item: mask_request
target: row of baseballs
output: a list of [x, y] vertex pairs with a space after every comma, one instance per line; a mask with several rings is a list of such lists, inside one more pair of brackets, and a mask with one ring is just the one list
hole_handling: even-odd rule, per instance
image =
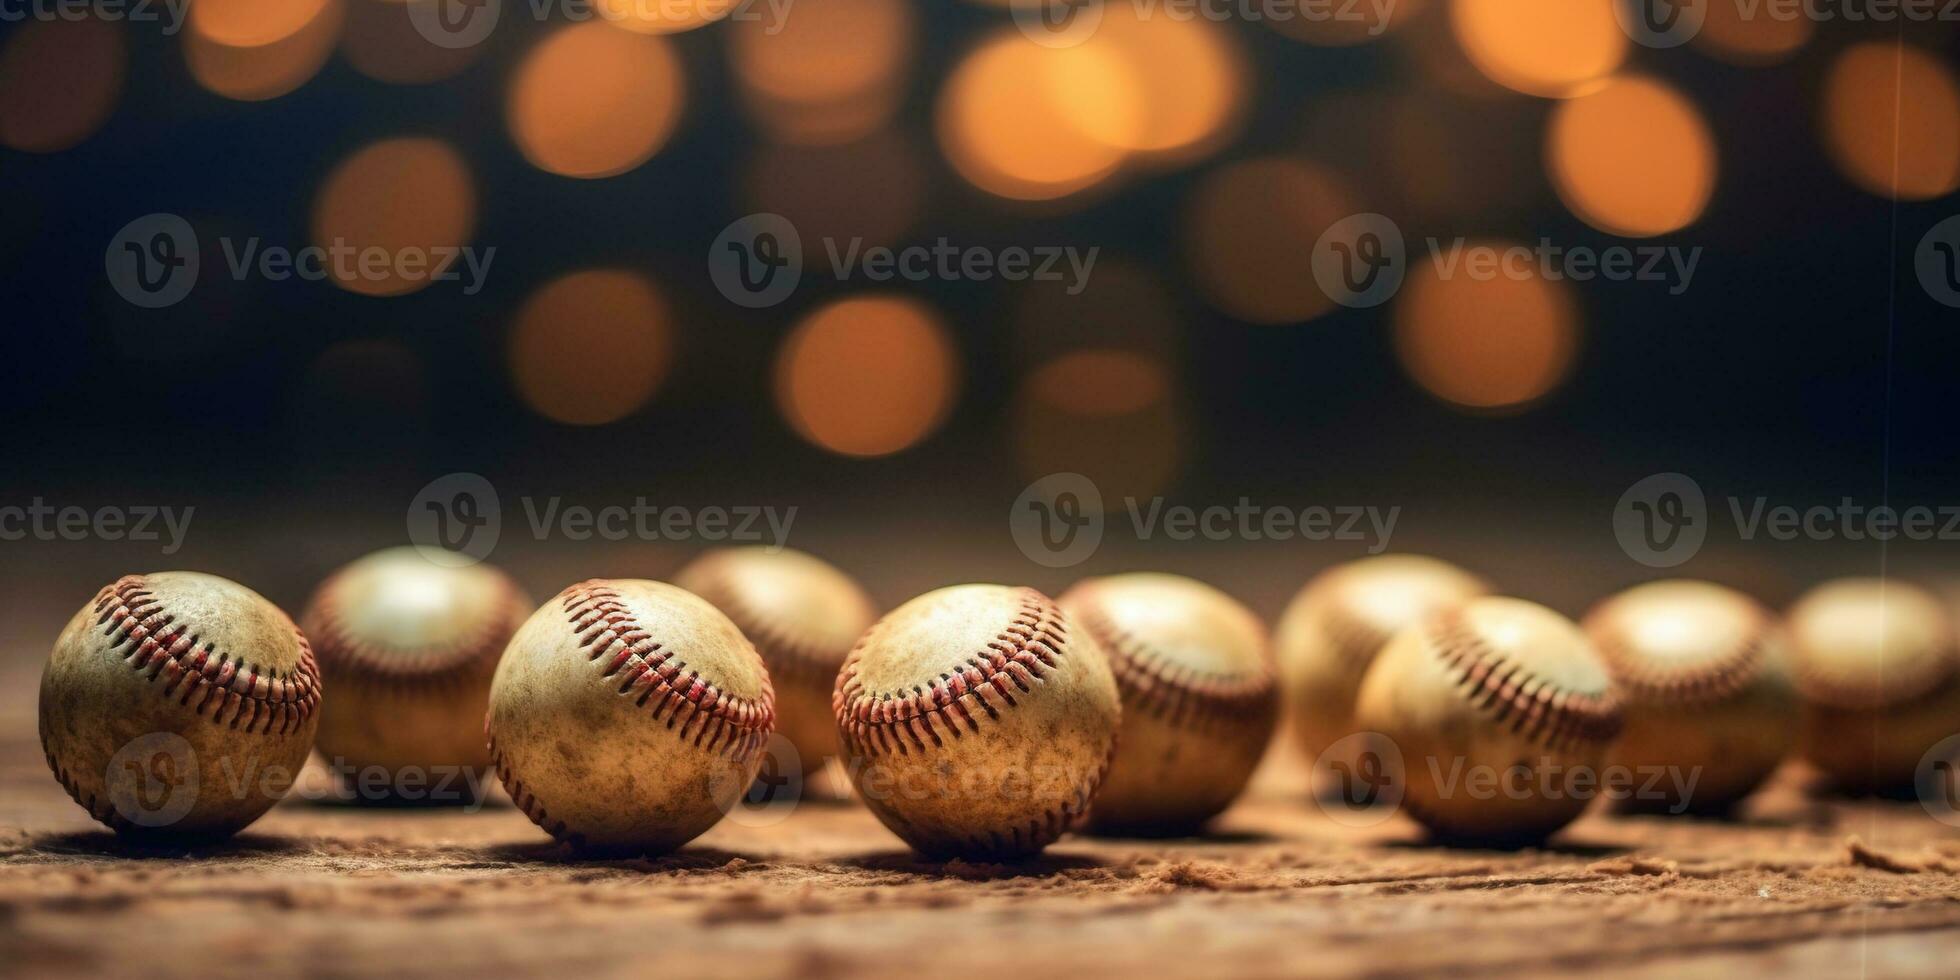
[[850, 576], [802, 552], [756, 548], [710, 551], [666, 582], [592, 579], [536, 607], [503, 572], [406, 547], [354, 561], [320, 585], [298, 625], [247, 587], [192, 571], [127, 576], [104, 588], [64, 629], [42, 679], [39, 728], [50, 766], [70, 795], [97, 819], [123, 833], [204, 836], [237, 832], [282, 798], [314, 744], [343, 766], [391, 771], [493, 765], [510, 797], [543, 830], [585, 852], [660, 853], [695, 839], [735, 806], [768, 756], [791, 767], [840, 755], [858, 796], [897, 835], [925, 855], [1004, 859], [1030, 855], [1077, 826], [1118, 835], [1195, 833], [1239, 795], [1269, 744], [1285, 699], [1307, 756], [1353, 772], [1358, 731], [1395, 744], [1404, 809], [1445, 841], [1512, 842], [1539, 840], [1577, 818], [1589, 799], [1565, 792], [1466, 795], [1439, 777], [1467, 765], [1512, 772], [1663, 766], [1695, 770], [1693, 795], [1644, 798], [1670, 810], [1721, 811], [1750, 793], [1794, 747], [1847, 789], [1908, 785], [1925, 751], [1960, 729], [1960, 659], [1946, 611], [1926, 592], [1898, 581], [1844, 580], [1818, 587], [1780, 619], [1740, 592], [1706, 582], [1666, 581], [1637, 587], [1601, 603], [1580, 626], [1532, 602], [1494, 596], [1480, 578], [1437, 559], [1391, 554], [1336, 567], [1307, 583], [1270, 636], [1256, 615], [1218, 590], [1184, 577], [1143, 572], [1084, 581], [1055, 601], [1030, 588], [967, 584], [926, 593], [882, 617]]

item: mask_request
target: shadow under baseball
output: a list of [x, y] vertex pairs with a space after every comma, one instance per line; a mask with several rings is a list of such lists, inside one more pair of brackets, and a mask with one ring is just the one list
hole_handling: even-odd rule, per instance
[[910, 851], [884, 851], [838, 860], [838, 865], [868, 871], [905, 874], [927, 877], [973, 881], [1048, 877], [1072, 871], [1099, 869], [1108, 866], [1106, 862], [1088, 856], [1045, 854], [1021, 861], [1005, 862], [960, 859], [940, 860], [926, 858]]
[[32, 849], [43, 853], [65, 855], [84, 855], [134, 860], [169, 860], [275, 856], [297, 853], [307, 849], [303, 841], [283, 836], [247, 833], [237, 835], [183, 836], [150, 839], [125, 836], [106, 831], [82, 831], [40, 835], [32, 839]]

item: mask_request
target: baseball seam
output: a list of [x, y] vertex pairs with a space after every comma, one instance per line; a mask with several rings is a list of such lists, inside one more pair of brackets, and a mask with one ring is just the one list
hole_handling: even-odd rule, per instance
[[[354, 634], [345, 627], [344, 612], [338, 599], [334, 579], [320, 590], [320, 597], [305, 616], [303, 630], [313, 641], [317, 655], [335, 675], [336, 684], [349, 680], [370, 680], [392, 685], [452, 683], [467, 675], [493, 670], [507, 640], [530, 612], [515, 587], [506, 581], [499, 582], [498, 614], [476, 625], [467, 636], [413, 648], [377, 643]], [[400, 656], [412, 650], [419, 655], [412, 657]]]
[[1276, 682], [1272, 670], [1266, 667], [1252, 673], [1224, 675], [1204, 672], [1172, 660], [1156, 647], [1126, 629], [1091, 601], [1077, 608], [1078, 617], [1090, 634], [1106, 649], [1127, 710], [1133, 706], [1173, 726], [1206, 731], [1259, 724], [1276, 706], [1273, 700]]
[[700, 675], [635, 621], [621, 594], [598, 579], [568, 588], [560, 598], [571, 629], [592, 663], [603, 663], [601, 679], [619, 679], [618, 694], [645, 708], [652, 701], [650, 718], [664, 721], [682, 740], [733, 761], [745, 763], [765, 747], [774, 727], [774, 691], [765, 672], [760, 697], [751, 699], [730, 694]]
[[82, 806], [92, 818], [118, 832], [132, 829], [135, 825], [105, 800], [101, 800], [92, 792], [86, 791], [65, 766], [60, 763], [54, 753], [45, 743], [45, 733], [43, 734], [44, 752], [49, 766], [56, 776], [58, 781], [74, 802]]
[[[1030, 694], [1068, 654], [1068, 623], [1058, 605], [1034, 589], [1020, 589], [1018, 611], [985, 650], [969, 657], [964, 666], [903, 692], [867, 693], [857, 673], [856, 649], [839, 672], [832, 703], [847, 754], [868, 758], [923, 753], [980, 730], [979, 714], [998, 722], [1001, 710], [1019, 705], [1015, 693]], [[967, 850], [1006, 853], [1039, 850], [1085, 820], [1095, 791], [1115, 761], [1114, 738], [1095, 775], [1075, 786], [1070, 800], [1004, 830], [990, 829], [956, 837]], [[857, 645], [860, 650], [880, 632], [875, 626]]]
[[[922, 752], [981, 729], [978, 716], [966, 703], [972, 700], [990, 720], [998, 719], [1001, 708], [1016, 706], [1015, 691], [1027, 695], [1056, 666], [1067, 646], [1067, 624], [1053, 602], [1033, 590], [1022, 590], [1019, 610], [985, 650], [968, 657], [964, 666], [902, 692], [866, 693], [857, 674], [855, 657], [848, 658], [837, 679], [832, 702], [847, 749], [868, 756]], [[860, 648], [875, 634], [875, 630], [860, 641]]]
[[543, 804], [508, 765], [495, 737], [488, 732], [488, 721], [486, 717], [486, 737], [493, 766], [512, 801], [530, 820], [556, 840], [576, 848], [582, 848], [586, 842], [583, 835], [570, 830], [565, 821], [553, 818]]
[[1744, 639], [1722, 655], [1699, 664], [1682, 667], [1663, 666], [1633, 651], [1610, 629], [1602, 627], [1587, 631], [1616, 685], [1636, 702], [1654, 705], [1703, 705], [1730, 700], [1749, 688], [1761, 674], [1768, 640], [1767, 624], [1759, 621]]
[[287, 734], [298, 730], [319, 705], [320, 689], [316, 659], [303, 632], [293, 626], [301, 657], [295, 669], [284, 673], [269, 671], [202, 640], [188, 625], [179, 624], [148, 588], [143, 575], [125, 576], [99, 593], [94, 606], [105, 636], [117, 636], [108, 649], [118, 651], [134, 672], [147, 671], [149, 682], [163, 681], [162, 694], [170, 695], [182, 690], [178, 703], [233, 729], [262, 734]]
[[1610, 689], [1599, 694], [1559, 689], [1494, 650], [1470, 629], [1460, 610], [1448, 610], [1431, 621], [1431, 643], [1436, 656], [1456, 675], [1457, 687], [1467, 701], [1515, 734], [1555, 751], [1577, 742], [1608, 742], [1619, 735], [1623, 722], [1620, 700]]

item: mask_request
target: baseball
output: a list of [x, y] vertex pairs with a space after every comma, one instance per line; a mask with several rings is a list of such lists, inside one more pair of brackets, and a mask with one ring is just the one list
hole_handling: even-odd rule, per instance
[[835, 715], [857, 793], [886, 826], [924, 855], [1012, 859], [1035, 854], [1082, 821], [1111, 762], [1122, 709], [1107, 657], [1088, 634], [1074, 630], [1058, 604], [1034, 589], [989, 585], [964, 585], [937, 590], [911, 600], [876, 623], [849, 655], [838, 677], [834, 697]]
[[1774, 617], [1758, 603], [1733, 589], [1707, 582], [1671, 579], [1633, 587], [1600, 603], [1584, 620], [1584, 627], [1624, 700], [1625, 729], [1611, 756], [1612, 763], [1642, 774], [1670, 768], [1684, 775], [1654, 783], [1657, 793], [1628, 797], [1622, 809], [1717, 813], [1729, 809], [1763, 782], [1795, 745], [1799, 706], [1789, 672], [1784, 641]]
[[1894, 579], [1838, 579], [1807, 592], [1788, 612], [1794, 674], [1805, 705], [1801, 753], [1841, 789], [1854, 792], [1893, 792], [1911, 787], [1918, 762], [1935, 744], [1960, 731], [1960, 666], [1956, 662], [1954, 626], [1938, 601], [1923, 589]]
[[321, 697], [321, 683], [307, 639], [286, 615], [255, 592], [226, 579], [190, 571], [124, 576], [100, 591], [63, 629], [42, 677], [38, 727], [48, 763], [69, 795], [98, 821], [129, 836], [219, 836], [248, 826], [286, 794], [312, 747]]
[[1116, 757], [1091, 809], [1090, 828], [1095, 832], [1152, 836], [1181, 835], [1196, 832], [1241, 794], [1270, 741], [1277, 721], [1278, 695], [1264, 626], [1252, 612], [1212, 586], [1176, 575], [1138, 573], [1083, 581], [1059, 600], [1077, 629], [1090, 635], [1107, 655], [1116, 680], [1123, 709]]
[[569, 587], [534, 613], [514, 635], [494, 675], [486, 730], [500, 780], [521, 810], [550, 835], [580, 850], [611, 853], [660, 853], [676, 848], [711, 828], [741, 797], [756, 775], [773, 728], [774, 696], [763, 662], [733, 623], [707, 602], [673, 585], [643, 580], [592, 580]]
[[1275, 647], [1290, 724], [1308, 760], [1320, 760], [1335, 743], [1358, 731], [1353, 720], [1355, 701], [1364, 674], [1383, 645], [1396, 633], [1439, 610], [1489, 592], [1487, 585], [1474, 575], [1438, 559], [1414, 555], [1383, 555], [1342, 564], [1319, 574], [1298, 593], [1275, 626]]
[[878, 616], [872, 600], [854, 580], [830, 564], [800, 551], [750, 547], [708, 551], [674, 576], [674, 583], [708, 600], [730, 618], [755, 645], [768, 670], [777, 695], [777, 728], [792, 748], [801, 773], [812, 773], [839, 753], [837, 727], [830, 705], [837, 674], [853, 645]]
[[373, 768], [386, 770], [390, 787], [406, 769], [425, 779], [435, 769], [462, 767], [478, 772], [490, 764], [482, 733], [491, 680], [506, 643], [534, 606], [505, 573], [483, 564], [457, 566], [433, 562], [415, 547], [399, 547], [366, 556], [337, 571], [317, 589], [300, 621], [313, 642], [323, 674], [336, 694], [323, 708], [316, 745], [345, 779]]
[[1604, 667], [1575, 623], [1541, 606], [1514, 598], [1484, 597], [1445, 610], [1397, 634], [1382, 650], [1364, 678], [1357, 706], [1356, 723], [1385, 736], [1400, 754], [1405, 810], [1442, 840], [1507, 845], [1538, 842], [1576, 819], [1588, 805], [1609, 747], [1622, 725], [1622, 710]]

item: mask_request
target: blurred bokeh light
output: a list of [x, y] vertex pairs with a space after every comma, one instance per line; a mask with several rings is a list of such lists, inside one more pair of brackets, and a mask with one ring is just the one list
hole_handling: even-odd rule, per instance
[[1019, 200], [1051, 200], [1079, 192], [1113, 175], [1148, 131], [1136, 68], [1111, 46], [1091, 43], [1068, 47], [1047, 47], [1012, 29], [993, 34], [957, 64], [942, 91], [937, 118], [941, 147], [957, 171], [975, 186], [999, 196]]
[[1312, 252], [1319, 238], [1330, 226], [1359, 210], [1344, 181], [1322, 166], [1286, 157], [1263, 157], [1231, 163], [1206, 175], [1186, 208], [1186, 251], [1193, 275], [1209, 301], [1221, 311], [1239, 319], [1263, 325], [1305, 321], [1328, 311], [1332, 305], [1316, 284], [1311, 271]]
[[[1515, 411], [1545, 396], [1569, 375], [1578, 347], [1578, 312], [1566, 284], [1543, 279], [1529, 250], [1511, 242], [1475, 241], [1465, 243], [1465, 255], [1447, 276], [1438, 262], [1414, 262], [1394, 308], [1395, 347], [1405, 369], [1422, 388], [1448, 402], [1470, 409]], [[1487, 279], [1472, 278], [1465, 263], [1473, 248], [1525, 256], [1510, 262], [1512, 268]]]
[[182, 41], [186, 62], [193, 76], [210, 92], [241, 101], [264, 101], [288, 94], [315, 76], [334, 52], [346, 13], [341, 0], [199, 0], [191, 5]]
[[558, 29], [529, 53], [512, 81], [507, 115], [513, 137], [528, 161], [542, 170], [568, 177], [592, 179], [613, 176], [639, 167], [665, 144], [679, 121], [685, 104], [684, 75], [670, 42], [663, 37], [617, 29], [601, 19]]
[[1203, 19], [1180, 19], [1148, 13], [1137, 3], [1119, 0], [1105, 6], [1095, 33], [1085, 44], [1105, 47], [1128, 66], [1125, 75], [1140, 106], [1140, 125], [1118, 113], [1105, 113], [1101, 105], [1085, 104], [1079, 116], [1088, 132], [1113, 146], [1149, 155], [1163, 162], [1183, 162], [1206, 154], [1224, 140], [1243, 107], [1249, 77], [1244, 54], [1232, 31]]
[[1872, 42], [1851, 46], [1838, 57], [1827, 77], [1822, 110], [1822, 127], [1827, 148], [1840, 169], [1854, 184], [1875, 195], [1922, 201], [1943, 196], [1960, 187], [1960, 88], [1952, 71], [1929, 53], [1908, 44]]
[[1055, 283], [1027, 283], [1020, 285], [1012, 305], [1013, 353], [1018, 364], [1035, 365], [1080, 348], [1122, 347], [1166, 361], [1176, 357], [1184, 313], [1160, 276], [1137, 261], [1104, 253], [1098, 258], [1093, 273], [1075, 294]]
[[1494, 82], [1529, 95], [1563, 98], [1589, 91], [1618, 68], [1626, 56], [1630, 41], [1614, 15], [1613, 0], [1451, 0], [1452, 22], [1460, 44], [1472, 63]]
[[121, 25], [90, 17], [71, 21], [40, 21], [23, 24], [10, 33], [0, 50], [0, 145], [27, 152], [52, 153], [77, 145], [101, 127], [116, 107], [127, 69], [127, 45]]
[[509, 339], [508, 359], [513, 384], [525, 404], [542, 416], [570, 425], [599, 425], [619, 420], [638, 410], [652, 397], [671, 368], [674, 327], [669, 303], [651, 281], [637, 273], [615, 268], [569, 273], [536, 290], [517, 314]]
[[954, 402], [959, 376], [958, 354], [938, 317], [920, 302], [895, 295], [879, 294], [847, 298], [820, 308], [803, 319], [784, 340], [776, 363], [775, 388], [778, 404], [791, 426], [808, 441], [831, 452], [857, 457], [893, 455], [918, 443], [942, 424]]
[[1620, 75], [1595, 92], [1560, 103], [1552, 117], [1545, 154], [1559, 195], [1576, 215], [1598, 229], [1622, 236], [1647, 237], [1675, 231], [1698, 219], [1715, 189], [1717, 164], [1714, 139], [1698, 110], [1674, 88], [1647, 77]]
[[740, 4], [741, 0], [593, 0], [593, 8], [598, 16], [615, 25], [637, 33], [654, 34], [678, 33], [695, 29], [724, 18]]
[[779, 22], [766, 16], [736, 19], [727, 25], [730, 57], [738, 87], [754, 120], [773, 139], [797, 143], [836, 143], [857, 140], [884, 126], [900, 104], [916, 41], [912, 0], [825, 0], [815, 4], [799, 4]]
[[427, 84], [450, 78], [471, 65], [486, 48], [482, 45], [440, 46], [429, 41], [416, 27], [409, 14], [413, 5], [436, 3], [447, 0], [344, 0], [348, 13], [341, 40], [341, 52], [350, 66], [367, 77], [392, 84]]
[[[408, 252], [420, 249], [433, 267], [437, 249], [458, 249], [471, 241], [476, 221], [477, 193], [468, 165], [454, 149], [440, 140], [415, 137], [386, 140], [370, 145], [342, 162], [324, 182], [315, 201], [312, 243], [323, 249], [351, 250], [348, 260], [328, 262], [328, 274], [336, 284], [350, 291], [373, 296], [393, 296], [421, 290], [431, 283], [431, 276], [394, 265]], [[375, 274], [362, 266], [360, 252], [385, 251], [388, 261], [385, 271]]]

